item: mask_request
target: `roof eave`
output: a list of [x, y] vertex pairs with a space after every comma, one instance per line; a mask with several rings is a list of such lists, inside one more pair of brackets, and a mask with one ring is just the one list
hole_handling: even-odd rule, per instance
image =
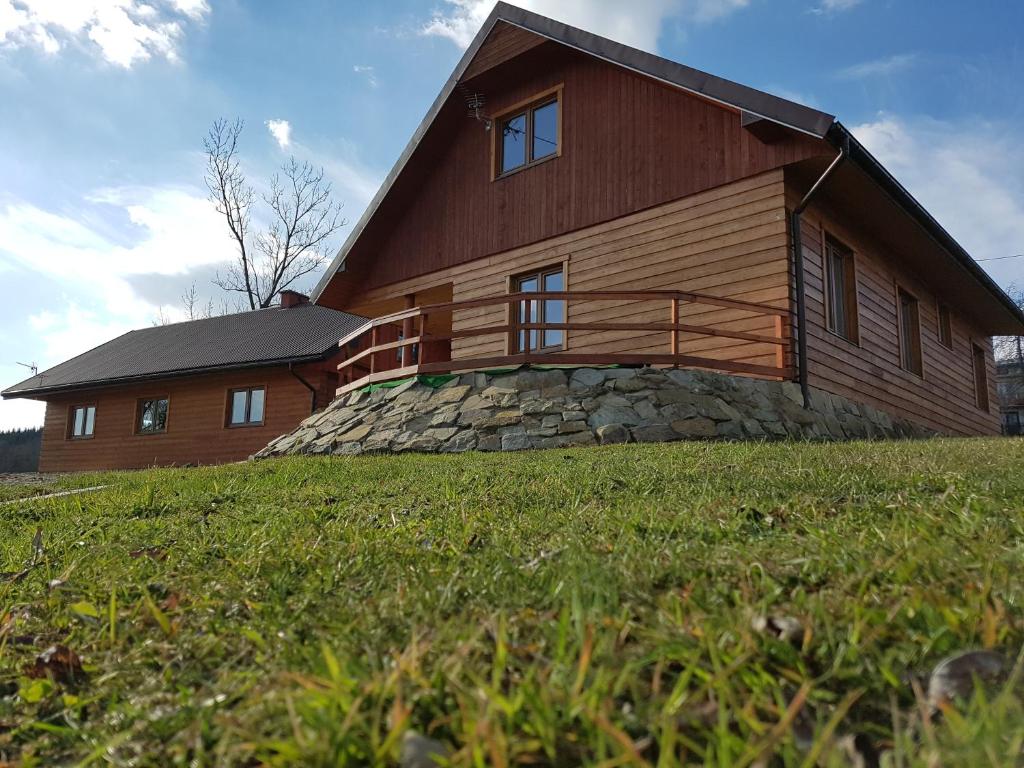
[[12, 399], [29, 399], [41, 396], [109, 387], [195, 375], [225, 371], [273, 367], [291, 364], [300, 364], [323, 361], [338, 349], [333, 345], [324, 352], [305, 356], [280, 358], [278, 359], [174, 370], [155, 373], [57, 385], [49, 387], [39, 387], [16, 390], [17, 385], [0, 392], [0, 398], [7, 400]]
[[1020, 333], [1024, 335], [1024, 312], [956, 240], [927, 210], [856, 138], [841, 122], [835, 121], [826, 138], [837, 148], [841, 145], [843, 137], [849, 138], [851, 160], [874, 180], [898, 205], [909, 213], [942, 248], [952, 256], [956, 263], [996, 298], [1018, 324]]

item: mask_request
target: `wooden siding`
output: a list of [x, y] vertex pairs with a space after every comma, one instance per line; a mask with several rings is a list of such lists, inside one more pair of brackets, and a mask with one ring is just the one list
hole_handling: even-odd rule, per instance
[[[925, 276], [908, 267], [898, 254], [878, 243], [865, 229], [831, 207], [815, 203], [803, 216], [803, 233], [808, 332], [809, 384], [898, 414], [945, 433], [965, 435], [992, 434], [1000, 430], [997, 409], [991, 405], [987, 413], [976, 407], [972, 361], [972, 342], [984, 347], [988, 363], [989, 401], [995, 404], [994, 383], [995, 370], [990, 340], [952, 305], [953, 349], [948, 348], [939, 342], [937, 308], [940, 301]], [[859, 345], [826, 331], [823, 285], [822, 232], [831, 234], [854, 251], [858, 303]], [[897, 284], [918, 298], [923, 362], [923, 378], [901, 368], [897, 314]], [[796, 190], [789, 188], [788, 201], [791, 207], [800, 198]]]
[[463, 76], [463, 81], [467, 81], [545, 42], [546, 38], [507, 23], [503, 21], [499, 21], [479, 50]]
[[[509, 277], [535, 268], [565, 264], [567, 291], [677, 289], [789, 308], [789, 263], [787, 254], [783, 172], [773, 171], [602, 224], [361, 294], [360, 301], [345, 309], [362, 314], [379, 315], [399, 308], [397, 298], [415, 293], [417, 304], [439, 286], [450, 285], [455, 302], [506, 294]], [[568, 334], [568, 352], [669, 352], [668, 333], [578, 332]], [[683, 353], [769, 365], [779, 364], [776, 345], [683, 334], [680, 348]], [[669, 303], [654, 305], [604, 301], [574, 304], [569, 307], [569, 322], [669, 322]], [[739, 311], [694, 304], [681, 307], [681, 322], [774, 335], [775, 319]], [[457, 359], [505, 354], [506, 338], [498, 334], [453, 341], [452, 356]], [[456, 311], [452, 323], [455, 330], [502, 324], [506, 313], [502, 307]]]
[[351, 304], [352, 295], [420, 275], [425, 275], [620, 218], [812, 156], [833, 153], [824, 143], [795, 133], [776, 143], [765, 143], [741, 127], [739, 113], [551, 42], [546, 43], [473, 79], [466, 87], [485, 94], [490, 115], [556, 86], [563, 84], [562, 155], [492, 182], [490, 175], [493, 132], [469, 117], [461, 96], [456, 94], [442, 112], [347, 258], [345, 271], [336, 276], [320, 298], [320, 303], [339, 308]]
[[[40, 472], [139, 468], [157, 465], [212, 464], [243, 460], [279, 435], [289, 431], [311, 413], [311, 393], [285, 367], [246, 370], [167, 379], [128, 386], [112, 387], [48, 397], [42, 440]], [[265, 420], [262, 426], [226, 427], [228, 390], [248, 386], [266, 386]], [[170, 397], [167, 431], [152, 435], [137, 435], [135, 429], [136, 405], [140, 397]], [[95, 436], [88, 439], [67, 439], [67, 420], [72, 404], [96, 404]], [[327, 365], [307, 366], [296, 369], [313, 387], [318, 387], [318, 402], [321, 407], [331, 402], [337, 379], [330, 374], [337, 362]]]

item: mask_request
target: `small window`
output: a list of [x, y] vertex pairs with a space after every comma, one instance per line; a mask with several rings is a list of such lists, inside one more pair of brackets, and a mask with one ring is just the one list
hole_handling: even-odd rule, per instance
[[96, 409], [95, 405], [83, 405], [81, 406], [73, 406], [71, 410], [70, 428], [70, 432], [69, 436], [73, 439], [91, 438], [94, 433]]
[[166, 431], [169, 402], [168, 398], [153, 398], [138, 401], [137, 434], [154, 434]]
[[828, 330], [854, 343], [858, 341], [856, 284], [854, 259], [852, 251], [829, 236], [826, 240], [825, 254], [826, 302], [826, 317]]
[[948, 307], [940, 304], [937, 311], [938, 333], [938, 338], [941, 344], [950, 349], [953, 349], [953, 344], [951, 314]]
[[259, 425], [263, 423], [264, 417], [265, 391], [264, 387], [230, 390], [230, 401], [229, 426], [242, 426]]
[[987, 372], [987, 363], [985, 350], [977, 344], [972, 344], [972, 352], [975, 394], [977, 407], [985, 412], [989, 412], [989, 398]]
[[[518, 319], [519, 323], [551, 323], [562, 324], [566, 323], [566, 302], [562, 300], [545, 300], [519, 302]], [[563, 268], [559, 267], [516, 277], [511, 288], [516, 292], [527, 293], [540, 291], [551, 292], [563, 292], [565, 288]], [[561, 329], [543, 330], [531, 329], [519, 331], [517, 352], [553, 350], [564, 348], [565, 331]]]
[[919, 304], [917, 299], [902, 288], [898, 288], [898, 313], [900, 352], [900, 363], [903, 368], [919, 376], [923, 375], [919, 311]]
[[498, 175], [503, 175], [556, 155], [559, 150], [559, 100], [556, 94], [499, 120]]

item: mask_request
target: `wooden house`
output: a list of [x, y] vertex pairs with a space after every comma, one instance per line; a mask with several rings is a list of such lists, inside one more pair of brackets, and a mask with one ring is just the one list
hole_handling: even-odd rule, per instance
[[316, 303], [373, 319], [343, 339], [342, 390], [419, 373], [490, 368], [518, 363], [679, 365], [794, 381], [863, 402], [944, 433], [970, 435], [998, 433], [991, 335], [1024, 332], [1024, 316], [961, 246], [833, 116], [681, 65], [500, 2], [470, 46], [312, 296]]
[[28, 398], [46, 401], [39, 470], [48, 472], [138, 468], [157, 465], [213, 464], [246, 459], [277, 435], [290, 430], [332, 398], [338, 382], [338, 338], [364, 323], [366, 319], [312, 304], [303, 295], [286, 290], [278, 307], [134, 330], [4, 390], [3, 398]]

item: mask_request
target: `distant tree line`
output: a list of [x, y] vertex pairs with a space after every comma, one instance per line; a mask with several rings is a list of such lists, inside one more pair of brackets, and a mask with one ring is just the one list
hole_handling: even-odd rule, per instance
[[20, 429], [8, 431], [0, 431], [0, 473], [25, 472], [33, 472], [37, 470], [39, 461], [42, 428], [34, 429]]

